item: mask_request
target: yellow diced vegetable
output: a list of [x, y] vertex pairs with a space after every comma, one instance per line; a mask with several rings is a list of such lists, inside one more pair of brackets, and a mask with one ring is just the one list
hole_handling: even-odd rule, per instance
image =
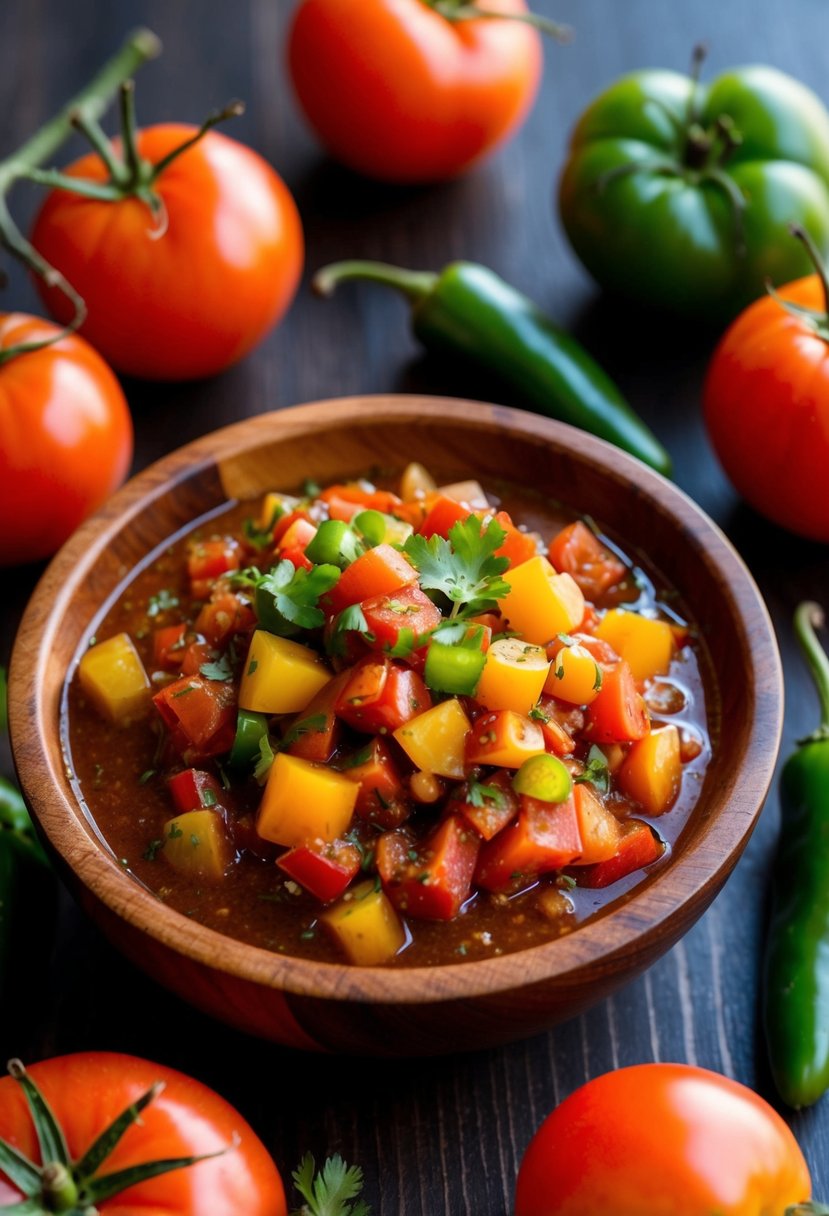
[[207, 809], [197, 809], [182, 814], [164, 824], [162, 853], [167, 862], [178, 871], [195, 878], [206, 879], [218, 879], [222, 877], [231, 859], [231, 844], [223, 817], [215, 811]]
[[383, 518], [385, 525], [385, 532], [382, 539], [382, 543], [402, 546], [405, 542], [413, 533], [413, 529], [412, 525], [391, 515], [384, 514]]
[[417, 462], [411, 462], [403, 472], [400, 485], [400, 496], [407, 502], [416, 498], [422, 498], [429, 494], [433, 494], [437, 488], [437, 484], [429, 471], [421, 464]]
[[257, 817], [256, 827], [260, 836], [275, 843], [291, 847], [313, 839], [334, 841], [349, 828], [360, 786], [347, 777], [327, 767], [284, 753], [278, 753], [271, 766]]
[[486, 654], [486, 662], [474, 698], [489, 709], [507, 709], [526, 714], [535, 706], [544, 687], [550, 666], [545, 650], [540, 647], [516, 638], [502, 638], [493, 642]]
[[553, 639], [557, 634], [570, 632], [579, 625], [584, 615], [584, 595], [569, 573], [557, 573], [546, 557], [538, 555], [510, 570], [506, 576], [511, 590], [500, 602], [500, 607], [512, 630], [518, 631], [525, 640], [541, 645]]
[[301, 500], [293, 496], [269, 491], [264, 497], [258, 523], [261, 529], [272, 529], [276, 521], [283, 515], [293, 510]]
[[121, 633], [88, 649], [79, 663], [79, 677], [81, 688], [102, 715], [115, 723], [123, 725], [142, 716], [149, 707], [151, 684], [134, 644], [128, 634]]
[[356, 965], [369, 966], [387, 962], [406, 942], [405, 930], [394, 908], [382, 890], [376, 888], [374, 882], [369, 880], [351, 889], [338, 904], [321, 914], [319, 918], [344, 951], [350, 962]]
[[504, 711], [491, 715], [481, 715], [472, 728], [472, 737], [467, 750], [467, 758], [470, 763], [491, 765], [513, 769], [518, 769], [528, 758], [546, 752], [544, 736], [539, 725], [525, 716], [512, 711]]
[[650, 815], [660, 815], [674, 803], [680, 789], [682, 774], [679, 734], [675, 725], [666, 725], [654, 729], [646, 736], [633, 744], [618, 775], [619, 784], [624, 793], [638, 802]]
[[574, 786], [574, 802], [583, 848], [582, 853], [576, 864], [591, 864], [609, 859], [617, 853], [621, 836], [621, 827], [619, 821], [594, 792], [587, 783], [580, 783]]
[[545, 692], [571, 704], [578, 705], [588, 705], [595, 699], [601, 688], [602, 673], [596, 661], [585, 647], [578, 644], [563, 646], [554, 659], [544, 686]]
[[595, 630], [595, 635], [613, 647], [620, 656], [628, 662], [637, 681], [644, 681], [654, 676], [668, 672], [674, 649], [674, 632], [667, 622], [642, 616], [634, 612], [611, 608], [605, 615]]
[[471, 725], [459, 702], [455, 699], [450, 699], [411, 719], [394, 732], [394, 737], [417, 767], [422, 770], [444, 777], [459, 779], [464, 777], [464, 751], [465, 741]]
[[479, 481], [470, 479], [444, 485], [439, 488], [439, 493], [445, 496], [468, 506], [474, 510], [489, 509], [489, 501]]
[[288, 639], [278, 637], [263, 630], [256, 630], [253, 635], [240, 686], [239, 705], [241, 709], [269, 714], [284, 714], [301, 712], [332, 677], [332, 673], [313, 650]]

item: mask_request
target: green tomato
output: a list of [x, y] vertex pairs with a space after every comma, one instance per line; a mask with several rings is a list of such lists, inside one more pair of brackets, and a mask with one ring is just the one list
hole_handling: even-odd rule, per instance
[[576, 253], [601, 286], [652, 306], [715, 320], [728, 319], [764, 291], [767, 280], [780, 284], [812, 272], [805, 248], [788, 233], [791, 222], [804, 226], [824, 254], [829, 253], [829, 113], [814, 93], [793, 78], [767, 66], [749, 66], [729, 71], [705, 87], [694, 78], [663, 70], [638, 71], [619, 80], [591, 104], [577, 124], [560, 184], [559, 203], [563, 224]]

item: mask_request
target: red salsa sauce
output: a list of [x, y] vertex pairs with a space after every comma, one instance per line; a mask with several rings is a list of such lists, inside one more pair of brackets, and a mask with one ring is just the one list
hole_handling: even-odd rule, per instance
[[98, 618], [66, 688], [62, 735], [77, 792], [92, 821], [124, 868], [168, 905], [229, 936], [288, 955], [369, 965], [428, 966], [507, 953], [553, 939], [629, 893], [667, 859], [696, 801], [709, 758], [719, 703], [704, 648], [675, 593], [641, 557], [627, 554], [597, 527], [526, 491], [468, 483], [438, 488], [420, 466], [409, 466], [396, 493], [362, 481], [229, 506], [148, 557]]

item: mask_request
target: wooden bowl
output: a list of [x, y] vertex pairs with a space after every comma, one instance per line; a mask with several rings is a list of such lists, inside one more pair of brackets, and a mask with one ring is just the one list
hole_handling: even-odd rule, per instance
[[[773, 773], [782, 724], [782, 676], [776, 643], [764, 604], [742, 561], [715, 525], [673, 485], [613, 447], [573, 429], [517, 410], [462, 401], [400, 396], [347, 399], [308, 405], [250, 419], [190, 444], [138, 475], [74, 535], [48, 568], [27, 609], [15, 646], [10, 672], [10, 726], [20, 782], [38, 824], [79, 901], [114, 944], [156, 979], [192, 1003], [241, 1029], [297, 1047], [388, 1055], [433, 1054], [493, 1045], [526, 1036], [579, 1012], [639, 973], [677, 941], [707, 907], [736, 863], [754, 827]], [[267, 952], [216, 933], [169, 908], [124, 872], [86, 818], [68, 780], [59, 731], [61, 699], [68, 670], [90, 622], [132, 567], [165, 538], [228, 499], [251, 497], [273, 487], [293, 488], [308, 476], [323, 484], [379, 466], [398, 470], [414, 458], [447, 478], [505, 479], [541, 490], [613, 528], [631, 550], [641, 549], [688, 602], [709, 648], [721, 695], [721, 721], [714, 723], [715, 750], [698, 802], [667, 866], [572, 934], [519, 953], [428, 969], [376, 969], [310, 962]]]

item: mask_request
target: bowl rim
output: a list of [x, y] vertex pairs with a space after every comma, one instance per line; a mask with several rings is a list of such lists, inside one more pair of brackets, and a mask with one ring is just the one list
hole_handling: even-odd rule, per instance
[[[781, 660], [767, 608], [742, 558], [719, 528], [692, 499], [670, 481], [612, 445], [565, 424], [512, 408], [453, 398], [382, 394], [329, 399], [255, 415], [205, 435], [166, 455], [137, 474], [67, 541], [43, 574], [27, 606], [16, 637], [9, 671], [9, 728], [19, 781], [40, 830], [83, 885], [112, 913], [165, 946], [207, 967], [265, 987], [301, 996], [373, 1003], [413, 1003], [464, 999], [566, 978], [622, 954], [642, 953], [688, 902], [718, 888], [744, 849], [759, 816], [774, 772], [783, 726], [783, 684]], [[377, 968], [309, 960], [267, 951], [198, 924], [168, 906], [128, 873], [97, 843], [64, 768], [53, 763], [44, 739], [61, 729], [44, 702], [43, 683], [52, 638], [71, 599], [113, 535], [130, 526], [142, 511], [171, 487], [262, 442], [264, 427], [270, 443], [325, 429], [333, 406], [357, 426], [373, 425], [384, 416], [401, 427], [423, 421], [482, 424], [581, 456], [612, 479], [636, 490], [682, 527], [685, 537], [726, 581], [751, 660], [748, 691], [756, 709], [746, 746], [737, 767], [742, 795], [752, 810], [739, 816], [715, 815], [675, 856], [623, 901], [559, 939], [500, 956], [427, 967]], [[635, 911], [632, 930], [607, 934], [620, 910]], [[702, 848], [715, 850], [720, 864], [698, 866]], [[52, 787], [48, 799], [37, 792], [45, 771]], [[768, 665], [761, 686], [757, 679], [759, 657]], [[689, 886], [672, 883], [681, 873]], [[681, 899], [671, 892], [672, 884], [682, 889]]]

